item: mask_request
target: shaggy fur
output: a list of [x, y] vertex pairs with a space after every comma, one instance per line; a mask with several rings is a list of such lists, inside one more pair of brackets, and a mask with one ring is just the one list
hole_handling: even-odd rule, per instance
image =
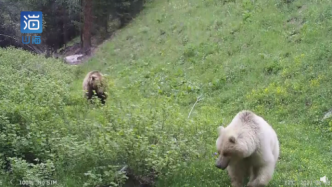
[[83, 90], [85, 91], [85, 95], [89, 101], [93, 96], [97, 96], [100, 99], [102, 104], [105, 104], [105, 100], [107, 99], [107, 96], [105, 92], [106, 86], [103, 76], [99, 71], [90, 71], [86, 76], [83, 81]]
[[246, 177], [250, 176], [248, 187], [266, 187], [271, 179], [272, 179], [274, 171], [279, 155], [279, 143], [277, 135], [273, 129], [263, 118], [258, 116], [252, 112], [244, 110], [238, 113], [227, 127], [218, 127], [219, 136], [216, 142], [217, 149], [219, 153], [219, 156], [216, 162], [216, 167], [223, 169], [227, 169], [233, 187], [242, 187]]

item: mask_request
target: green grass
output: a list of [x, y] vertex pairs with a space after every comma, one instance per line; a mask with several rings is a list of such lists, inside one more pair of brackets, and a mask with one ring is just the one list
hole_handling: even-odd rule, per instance
[[[286, 186], [287, 181], [291, 181], [300, 186], [306, 181], [316, 182], [321, 177], [326, 176], [332, 179], [332, 119], [321, 121], [324, 115], [332, 106], [331, 96], [332, 58], [331, 48], [332, 32], [332, 2], [297, 0], [290, 3], [286, 1], [246, 1], [194, 0], [190, 1], [170, 0], [148, 3], [145, 9], [132, 23], [118, 32], [114, 38], [100, 47], [94, 57], [74, 70], [75, 79], [71, 83], [63, 105], [49, 125], [59, 130], [59, 134], [50, 136], [55, 140], [59, 137], [66, 138], [52, 144], [61, 158], [53, 160], [57, 167], [55, 177], [62, 186], [82, 186], [82, 183], [96, 184], [108, 184], [121, 179], [115, 178], [117, 169], [110, 169], [111, 176], [103, 173], [108, 170], [102, 167], [108, 165], [121, 167], [127, 163], [136, 176], [148, 176], [152, 170], [158, 172], [156, 186], [175, 187], [189, 186], [194, 187], [229, 186], [230, 182], [226, 172], [215, 168], [215, 141], [217, 137], [216, 129], [221, 124], [227, 125], [239, 110], [249, 109], [266, 119], [277, 132], [281, 147], [281, 157], [277, 165], [274, 177], [269, 186]], [[85, 73], [92, 70], [99, 70], [106, 74], [110, 85], [109, 98], [105, 107], [87, 106], [82, 98], [81, 86]], [[203, 98], [195, 107], [189, 119], [188, 115], [198, 96]], [[93, 174], [84, 176], [89, 170]]]
[[205, 98], [195, 108], [192, 116], [193, 120], [207, 121], [202, 124], [213, 132], [207, 139], [203, 140], [209, 148], [211, 157], [206, 156], [197, 160], [187, 167], [181, 168], [179, 172], [171, 173], [157, 184], [159, 186], [227, 186], [229, 182], [226, 173], [213, 168], [215, 159], [212, 155], [217, 134], [214, 131], [220, 121], [228, 123], [236, 113], [243, 109], [253, 110], [271, 123], [278, 133], [281, 144], [281, 158], [270, 186], [285, 186], [285, 181], [294, 180], [300, 184], [304, 180], [316, 181], [323, 176], [332, 176], [332, 141], [328, 123], [319, 121], [332, 104], [331, 99], [331, 43], [332, 35], [331, 30], [332, 2], [298, 1], [288, 4], [281, 1], [240, 1], [225, 3], [213, 0], [205, 1], [170, 1], [152, 3], [134, 22], [118, 33], [114, 40], [102, 46], [96, 56], [83, 66], [84, 70], [99, 69], [109, 74], [118, 85], [113, 89], [124, 90], [128, 93], [123, 98], [139, 104], [142, 97], [151, 102], [160, 98], [170, 98], [168, 105], [179, 104], [184, 118], [188, 114], [197, 96], [202, 94]]

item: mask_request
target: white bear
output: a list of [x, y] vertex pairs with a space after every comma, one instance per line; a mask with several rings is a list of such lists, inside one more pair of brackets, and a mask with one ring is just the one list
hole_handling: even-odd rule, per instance
[[247, 110], [243, 110], [236, 115], [227, 127], [220, 126], [218, 129], [219, 135], [216, 144], [219, 156], [216, 162], [216, 167], [223, 169], [227, 169], [233, 187], [242, 187], [246, 177], [250, 176], [247, 186], [250, 187], [263, 187], [267, 185], [272, 178], [279, 155], [279, 143], [277, 135], [273, 128], [261, 117], [252, 112]]

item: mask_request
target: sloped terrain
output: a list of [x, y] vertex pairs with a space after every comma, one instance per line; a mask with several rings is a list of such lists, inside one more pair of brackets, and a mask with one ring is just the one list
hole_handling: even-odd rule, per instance
[[[332, 142], [331, 138], [332, 124], [331, 119], [321, 120], [326, 112], [332, 107], [331, 95], [332, 59], [331, 51], [332, 5], [331, 1], [307, 1], [303, 0], [287, 1], [240, 1], [194, 0], [190, 1], [168, 0], [170, 1], [149, 3], [144, 11], [134, 21], [121, 31], [110, 41], [105, 43], [97, 50], [96, 55], [83, 65], [73, 68], [72, 73], [73, 81], [67, 85], [65, 80], [53, 78], [59, 89], [71, 85], [63, 93], [65, 100], [63, 105], [52, 112], [56, 117], [53, 121], [33, 109], [32, 116], [37, 119], [34, 123], [47, 123], [56, 133], [49, 136], [54, 140], [50, 146], [55, 158], [39, 150], [34, 153], [44, 160], [49, 159], [53, 161], [56, 167], [55, 171], [58, 183], [76, 187], [85, 183], [89, 186], [121, 183], [123, 175], [118, 172], [126, 164], [134, 176], [141, 181], [149, 182], [154, 181], [157, 186], [200, 186], [229, 186], [230, 182], [226, 172], [215, 168], [215, 141], [217, 137], [216, 129], [221, 124], [227, 125], [237, 112], [244, 109], [249, 109], [262, 116], [271, 124], [278, 134], [281, 147], [281, 156], [274, 177], [269, 186], [286, 186], [290, 184], [304, 185], [310, 182], [315, 183], [323, 176], [332, 177]], [[99, 70], [106, 74], [109, 82], [109, 96], [106, 106], [87, 105], [82, 97], [81, 84], [86, 73], [92, 70]], [[0, 55], [7, 56], [7, 66], [13, 66], [17, 60], [11, 56], [12, 51], [1, 50]], [[38, 92], [53, 95], [54, 91], [52, 84]], [[0, 85], [5, 85], [12, 75], [3, 73]], [[64, 75], [63, 79], [70, 75], [59, 67], [52, 70]], [[33, 131], [37, 141], [47, 139]], [[9, 98], [11, 102], [15, 103], [15, 98]], [[33, 124], [29, 119], [25, 124]], [[10, 90], [20, 89], [11, 86]], [[0, 92], [2, 99], [5, 92]], [[31, 107], [37, 104], [32, 102]], [[1, 70], [5, 72], [5, 66]]]

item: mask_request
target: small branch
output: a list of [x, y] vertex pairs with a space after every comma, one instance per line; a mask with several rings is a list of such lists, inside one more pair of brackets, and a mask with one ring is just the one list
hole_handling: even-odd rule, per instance
[[3, 34], [0, 34], [2, 36], [8, 37], [15, 40], [17, 42], [19, 42], [17, 39], [11, 36]]
[[197, 97], [197, 99], [192, 108], [188, 116], [188, 120], [195, 106], [199, 101], [203, 100], [202, 96], [198, 96], [200, 97]]
[[122, 166], [122, 169], [118, 172], [126, 172], [128, 167], [126, 164], [123, 168]]

